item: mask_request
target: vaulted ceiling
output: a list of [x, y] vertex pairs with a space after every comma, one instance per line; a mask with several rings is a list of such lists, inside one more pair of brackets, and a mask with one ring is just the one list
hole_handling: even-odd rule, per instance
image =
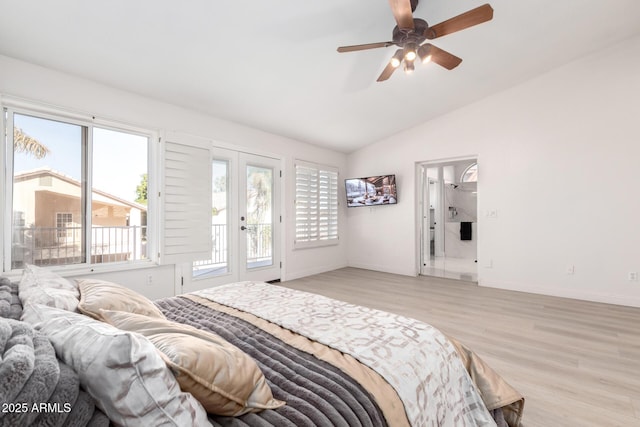
[[[397, 48], [391, 47], [348, 53], [336, 53], [337, 46], [388, 41], [395, 23], [388, 0], [327, 0], [311, 2], [285, 0], [204, 1], [132, 0], [89, 1], [83, 0], [40, 1], [36, 0], [0, 0], [0, 54], [9, 56], [288, 137], [348, 153], [393, 134], [527, 80], [590, 53], [600, 51], [617, 42], [640, 33], [640, 2], [636, 0], [534, 0], [530, 1], [496, 0], [489, 1], [495, 12], [493, 20], [438, 39], [431, 43], [464, 59], [461, 65], [451, 72], [433, 63], [419, 66], [411, 76], [398, 71], [386, 82], [375, 82]], [[486, 0], [421, 0], [414, 15], [433, 25], [483, 4]]]

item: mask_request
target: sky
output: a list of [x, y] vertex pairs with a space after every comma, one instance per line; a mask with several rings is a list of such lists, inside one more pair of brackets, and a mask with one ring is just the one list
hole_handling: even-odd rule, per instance
[[[141, 175], [147, 172], [148, 159], [147, 150], [147, 137], [94, 127], [93, 142], [93, 187], [128, 201], [135, 201], [137, 196], [135, 191], [137, 186], [141, 181]], [[23, 115], [14, 114], [14, 125], [47, 147], [50, 151], [44, 158], [38, 159], [25, 153], [14, 153], [14, 174], [40, 168], [49, 168], [80, 181], [81, 177], [81, 144], [82, 126]]]

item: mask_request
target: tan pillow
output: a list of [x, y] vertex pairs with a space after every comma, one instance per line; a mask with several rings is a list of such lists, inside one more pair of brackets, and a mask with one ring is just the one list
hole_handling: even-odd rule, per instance
[[127, 312], [165, 319], [163, 313], [149, 299], [138, 293], [132, 290], [117, 284], [106, 281], [94, 279], [78, 279], [78, 285], [80, 292], [80, 301], [78, 305], [78, 310], [83, 313], [99, 320], [103, 320], [100, 311], [101, 309]]
[[174, 376], [153, 345], [147, 339], [129, 331], [123, 331], [83, 315], [41, 305], [29, 304], [25, 307], [22, 318], [46, 335], [55, 349], [57, 356], [77, 372], [82, 386], [96, 401], [101, 410], [118, 426], [188, 426], [211, 427], [205, 411], [199, 402], [190, 394], [182, 391]]
[[250, 412], [256, 412], [263, 409], [273, 409], [282, 406], [284, 402], [275, 400], [263, 374], [254, 360], [248, 355], [219, 336], [193, 327], [164, 319], [152, 318], [129, 313], [102, 310], [104, 320], [120, 329], [137, 332], [148, 338], [160, 351], [168, 365], [173, 368], [178, 382], [183, 390], [189, 392], [198, 399], [209, 413], [227, 416], [237, 416]]

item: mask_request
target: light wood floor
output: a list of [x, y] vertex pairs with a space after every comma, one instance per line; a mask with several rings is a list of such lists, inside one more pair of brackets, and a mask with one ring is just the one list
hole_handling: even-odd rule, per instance
[[525, 427], [587, 427], [640, 426], [640, 309], [479, 287], [474, 284], [445, 279], [422, 277], [414, 278], [351, 268], [330, 272], [286, 282], [280, 285], [320, 294], [357, 304], [409, 316], [431, 324], [470, 347], [525, 396], [524, 423]]

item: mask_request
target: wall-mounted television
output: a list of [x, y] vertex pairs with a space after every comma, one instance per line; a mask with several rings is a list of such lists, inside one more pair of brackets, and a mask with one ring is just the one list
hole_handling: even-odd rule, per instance
[[391, 205], [397, 203], [397, 196], [395, 175], [381, 175], [362, 178], [350, 178], [345, 180], [345, 184], [347, 203], [347, 207], [377, 206], [378, 205]]

